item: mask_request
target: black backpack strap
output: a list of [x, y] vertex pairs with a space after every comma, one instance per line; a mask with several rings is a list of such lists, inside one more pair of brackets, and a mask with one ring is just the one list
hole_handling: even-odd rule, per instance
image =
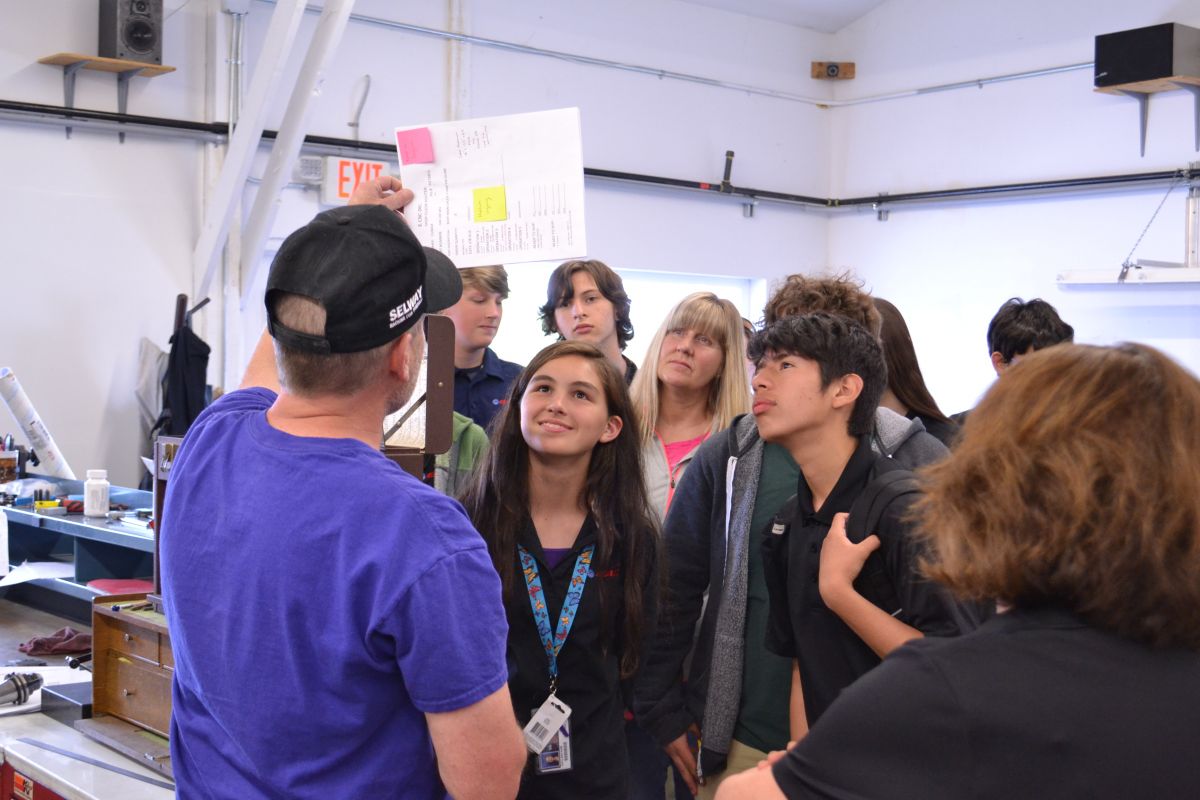
[[[879, 535], [879, 523], [893, 502], [904, 496], [917, 494], [921, 491], [915, 474], [889, 459], [881, 458], [873, 469], [874, 474], [863, 491], [852, 504], [847, 522], [847, 535], [852, 542], [859, 543], [872, 534]], [[860, 574], [854, 583], [855, 589], [874, 604], [893, 615], [902, 609], [902, 603], [893, 581], [887, 571], [881, 552], [877, 550], [869, 556]]]
[[847, 523], [847, 534], [851, 541], [857, 543], [872, 534], [876, 534], [879, 522], [891, 503], [907, 494], [918, 494], [920, 490], [915, 474], [903, 468], [896, 468], [879, 472], [868, 484], [851, 506]]
[[799, 499], [797, 494], [793, 494], [788, 499], [773, 516], [772, 525], [770, 532], [771, 535], [783, 535], [784, 529], [790, 526], [798, 510]]
[[793, 494], [773, 516], [762, 543], [763, 580], [767, 587], [769, 606], [765, 645], [771, 652], [787, 657], [795, 657], [795, 647], [789, 611], [790, 606], [788, 594], [788, 570], [790, 529], [799, 507], [798, 495]]

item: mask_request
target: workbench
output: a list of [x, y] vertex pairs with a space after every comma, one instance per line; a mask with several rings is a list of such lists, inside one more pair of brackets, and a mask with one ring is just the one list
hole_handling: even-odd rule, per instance
[[142, 767], [136, 762], [84, 736], [75, 730], [40, 713], [0, 717], [0, 748], [5, 764], [20, 774], [67, 800], [168, 800], [175, 797], [174, 791], [18, 740], [28, 739], [95, 760], [160, 783], [165, 782], [161, 773]]

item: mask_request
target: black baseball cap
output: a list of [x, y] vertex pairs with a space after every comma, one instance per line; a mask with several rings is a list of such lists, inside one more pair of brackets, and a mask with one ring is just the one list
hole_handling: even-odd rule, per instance
[[[360, 205], [335, 208], [318, 214], [311, 222], [286, 237], [271, 265], [265, 297], [269, 332], [281, 344], [301, 351], [324, 354], [361, 352], [386, 344], [404, 334], [424, 313], [440, 311], [455, 304], [462, 294], [462, 281], [453, 263], [442, 252], [422, 246], [400, 215], [381, 205]], [[275, 316], [273, 297], [277, 291], [301, 295], [320, 303], [326, 311], [325, 336], [303, 333], [282, 325]]]

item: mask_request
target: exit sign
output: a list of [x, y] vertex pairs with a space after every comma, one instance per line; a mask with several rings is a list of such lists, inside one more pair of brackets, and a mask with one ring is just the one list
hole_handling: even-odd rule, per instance
[[348, 200], [359, 183], [380, 177], [390, 165], [386, 162], [360, 160], [332, 156], [324, 158], [324, 174], [322, 184], [322, 203], [329, 205], [344, 205]]

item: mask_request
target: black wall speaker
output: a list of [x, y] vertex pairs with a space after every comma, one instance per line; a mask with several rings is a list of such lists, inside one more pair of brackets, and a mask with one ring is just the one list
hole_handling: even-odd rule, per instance
[[1200, 29], [1190, 27], [1175, 23], [1167, 23], [1122, 32], [1100, 35], [1095, 38], [1094, 86], [1098, 88], [1165, 79], [1171, 77], [1200, 77]]
[[99, 34], [98, 55], [102, 57], [125, 59], [156, 64], [162, 64], [163, 0], [99, 0]]

